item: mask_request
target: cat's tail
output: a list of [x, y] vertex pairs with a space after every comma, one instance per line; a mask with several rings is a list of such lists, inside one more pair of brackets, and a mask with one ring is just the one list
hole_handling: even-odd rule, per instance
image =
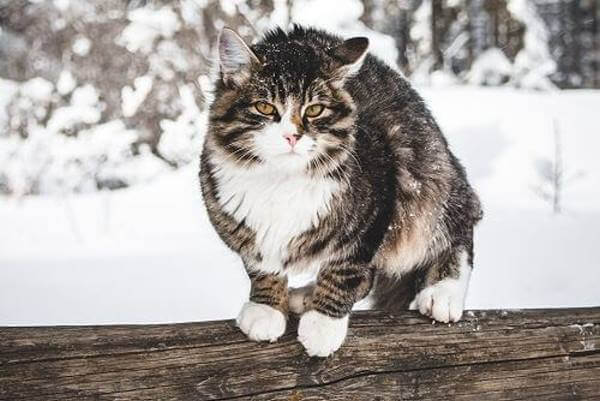
[[373, 287], [369, 295], [369, 299], [370, 309], [382, 310], [391, 313], [408, 310], [410, 304], [415, 298], [418, 286], [421, 280], [422, 272], [418, 269], [414, 269], [410, 272], [405, 274], [400, 278], [386, 274], [378, 270]]
[[288, 303], [289, 307], [289, 311], [295, 314], [299, 315], [305, 312], [307, 308], [307, 304], [312, 293], [315, 287], [314, 282], [303, 287], [295, 288], [291, 288], [289, 292], [289, 299]]

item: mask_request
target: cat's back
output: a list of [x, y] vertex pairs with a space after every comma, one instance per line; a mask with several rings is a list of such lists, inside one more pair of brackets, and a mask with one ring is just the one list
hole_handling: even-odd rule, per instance
[[435, 122], [423, 99], [407, 80], [402, 73], [391, 67], [374, 55], [368, 54], [361, 68], [355, 76], [347, 82], [347, 87], [358, 107], [359, 117], [371, 124], [380, 126], [393, 135], [391, 128], [395, 125], [403, 122], [399, 120], [411, 122], [418, 120], [424, 125], [439, 131]]

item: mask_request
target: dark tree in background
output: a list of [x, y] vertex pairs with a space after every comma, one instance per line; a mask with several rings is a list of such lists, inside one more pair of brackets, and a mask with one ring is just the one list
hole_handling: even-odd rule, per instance
[[[50, 187], [71, 192], [90, 191], [92, 187], [113, 189], [133, 185], [139, 177], [151, 177], [152, 173], [138, 173], [178, 167], [195, 159], [199, 145], [190, 138], [199, 134], [206, 93], [199, 78], [208, 76], [211, 67], [210, 56], [220, 27], [230, 25], [249, 38], [255, 36], [250, 18], [258, 19], [273, 10], [273, 1], [252, 0], [245, 4], [246, 9], [234, 4], [233, 10], [222, 10], [219, 0], [176, 2], [165, 0], [139, 1], [101, 0], [42, 1], [0, 0], [0, 78], [23, 84], [6, 107], [8, 120], [0, 120], [0, 139], [6, 139], [2, 151], [7, 162], [0, 165], [0, 192], [21, 195], [52, 191], [41, 187], [40, 182], [54, 182]], [[114, 141], [123, 141], [120, 149], [113, 152], [113, 158], [107, 157], [102, 148], [109, 142], [101, 138], [110, 134]], [[28, 160], [37, 162], [34, 168], [23, 166], [19, 152], [28, 152]], [[125, 97], [129, 94], [131, 99], [142, 98], [137, 106], [126, 106]], [[129, 29], [129, 38], [148, 36], [134, 44], [125, 37]], [[60, 140], [67, 140], [68, 152], [61, 152]], [[31, 133], [43, 130], [49, 134], [31, 138]], [[63, 77], [72, 82], [73, 88], [60, 84]], [[71, 182], [67, 184], [68, 177], [61, 170], [73, 172]], [[54, 165], [56, 172], [51, 180], [46, 178]], [[12, 151], [6, 147], [12, 143], [20, 143]], [[51, 93], [37, 93], [47, 87]], [[79, 119], [86, 112], [91, 112], [91, 116]], [[148, 20], [155, 26], [143, 25]], [[22, 176], [21, 184], [14, 183]], [[69, 138], [55, 140], [50, 137]]]
[[523, 48], [523, 38], [525, 27], [513, 18], [507, 8], [506, 0], [488, 0], [484, 2], [484, 8], [491, 18], [491, 40], [494, 46], [503, 50], [509, 59], [514, 60], [519, 50]]
[[[430, 9], [431, 50], [429, 54], [432, 58], [430, 71], [449, 69], [460, 76], [468, 72], [473, 63], [483, 52], [492, 47], [500, 48], [511, 62], [524, 46], [525, 25], [509, 12], [507, 0], [404, 0], [400, 1], [382, 0], [365, 0], [365, 14], [362, 19], [368, 25], [394, 37], [400, 52], [398, 64], [405, 74], [410, 76], [417, 66], [414, 61], [415, 44], [410, 32], [415, 22], [414, 17], [415, 11], [425, 2]], [[549, 47], [554, 60], [557, 64], [557, 70], [550, 78], [559, 88], [600, 88], [600, 0], [531, 0], [543, 20], [549, 32]]]
[[[52, 1], [0, 0], [0, 67], [1, 89], [18, 88], [0, 112], [0, 159], [9, 160], [14, 169], [0, 164], [0, 192], [24, 195], [43, 192], [42, 177], [53, 171], [52, 180], [63, 180], [63, 171], [73, 171], [71, 183], [58, 182], [53, 188], [74, 192], [106, 188], [112, 189], [135, 184], [140, 172], [173, 169], [195, 160], [204, 121], [212, 54], [218, 33], [223, 26], [233, 27], [250, 42], [274, 24], [289, 25], [291, 9], [302, 0], [128, 0], [58, 0]], [[600, 88], [600, 0], [362, 0], [362, 14], [352, 15], [354, 26], [345, 34], [377, 31], [391, 37], [398, 51], [396, 62], [399, 69], [416, 83], [443, 82], [501, 85], [541, 90], [560, 88]], [[119, 151], [108, 157], [103, 149], [110, 141], [100, 139], [109, 131], [116, 141], [123, 140]], [[20, 175], [24, 178], [18, 186], [11, 179]], [[136, 163], [145, 155], [146, 164]], [[88, 146], [86, 141], [96, 141], [94, 146]], [[71, 152], [61, 152], [67, 144]], [[30, 165], [32, 160], [38, 162], [34, 169]]]
[[598, 36], [599, 0], [584, 0], [576, 1], [572, 0], [561, 4], [564, 8], [564, 19], [565, 23], [562, 38], [571, 40], [566, 45], [564, 56], [558, 60], [559, 70], [562, 74], [561, 87], [577, 88], [582, 87], [597, 87], [600, 72], [598, 68], [600, 57], [598, 44], [600, 37]]
[[[128, 79], [147, 67], [148, 60], [115, 44], [112, 39], [126, 23], [126, 12], [137, 7], [169, 5], [180, 11], [179, 2], [163, 0], [129, 0], [80, 1], [72, 20], [67, 20], [64, 29], [56, 29], [56, 21], [61, 19], [50, 2], [32, 3], [26, 0], [0, 0], [0, 25], [3, 30], [0, 36], [0, 76], [21, 81], [36, 76], [43, 76], [55, 81], [65, 60], [75, 66], [77, 78], [93, 80], [95, 84], [107, 86], [106, 80], [98, 80], [100, 69], [113, 77], [114, 87], [122, 87]], [[392, 36], [399, 50], [398, 66], [409, 76], [420, 61], [415, 55], [416, 44], [411, 36], [415, 11], [425, 2], [430, 9], [431, 47], [431, 71], [448, 69], [459, 75], [466, 73], [480, 54], [492, 47], [500, 48], [509, 60], [513, 60], [522, 48], [526, 27], [512, 16], [507, 7], [508, 0], [364, 0], [364, 13], [361, 19], [367, 26]], [[557, 71], [550, 77], [560, 88], [585, 88], [600, 87], [600, 34], [599, 30], [600, 0], [532, 0], [550, 32], [549, 46], [552, 55], [557, 64]], [[206, 56], [218, 30], [215, 20], [236, 28], [242, 28], [243, 37], [254, 36], [253, 21], [241, 11], [232, 16], [222, 10], [219, 1], [208, 0], [195, 24], [187, 24], [175, 34], [177, 42], [188, 49], [191, 64], [196, 65], [183, 74], [185, 80], [206, 69]], [[77, 34], [88, 35], [96, 42], [89, 58], [72, 56], [67, 47]], [[252, 11], [254, 16], [267, 15], [274, 9], [273, 0], [248, 0], [239, 4]], [[108, 113], [112, 113], [116, 95], [113, 91], [102, 91], [107, 98]], [[294, 0], [285, 0], [289, 6]]]
[[[80, 0], [71, 2], [67, 13], [62, 13], [50, 2], [32, 3], [27, 0], [0, 0], [0, 77], [22, 82], [38, 76], [53, 82], [57, 81], [62, 70], [66, 68], [71, 71], [77, 81], [90, 83], [100, 91], [104, 105], [103, 120], [123, 118], [129, 126], [141, 129], [145, 133], [141, 140], [150, 145], [152, 150], [157, 153], [161, 119], [176, 117], [180, 110], [177, 105], [177, 82], [194, 83], [198, 76], [207, 73], [210, 67], [209, 56], [218, 32], [215, 21], [238, 28], [251, 34], [250, 23], [241, 13], [230, 15], [222, 11], [217, 0], [208, 0], [206, 6], [194, 10], [197, 14], [193, 22], [181, 17], [183, 11], [179, 2], [165, 1]], [[172, 38], [157, 39], [151, 46], [151, 51], [130, 51], [116, 40], [128, 23], [127, 13], [140, 7], [149, 6], [159, 8], [164, 5], [170, 5], [183, 22]], [[143, 108], [133, 116], [123, 116], [121, 112], [121, 89], [142, 74], [153, 74], [154, 83]], [[252, 0], [251, 5], [255, 11], [267, 13], [272, 9], [272, 0]], [[75, 41], [81, 37], [91, 40], [90, 51], [80, 54], [73, 50]], [[180, 52], [185, 56], [185, 66], [179, 65], [169, 59], [173, 50]], [[195, 95], [199, 105], [203, 104], [203, 94], [198, 90]], [[159, 64], [170, 72], [162, 74], [154, 69]]]
[[439, 70], [443, 68], [444, 64], [444, 58], [441, 43], [449, 25], [447, 18], [444, 14], [443, 0], [431, 0], [431, 48], [433, 60], [432, 67], [433, 70]]

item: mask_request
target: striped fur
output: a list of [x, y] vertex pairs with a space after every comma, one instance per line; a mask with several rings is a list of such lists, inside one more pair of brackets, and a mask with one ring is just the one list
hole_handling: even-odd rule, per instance
[[[473, 264], [473, 228], [482, 215], [478, 199], [468, 183], [464, 170], [452, 153], [426, 105], [405, 79], [366, 52], [367, 39], [357, 38], [346, 41], [322, 31], [295, 26], [291, 31], [273, 30], [254, 46], [246, 47], [232, 31], [224, 31], [220, 38], [221, 68], [210, 113], [210, 123], [201, 158], [200, 181], [210, 220], [225, 243], [240, 255], [252, 281], [251, 300], [288, 313], [287, 275], [312, 270], [318, 273], [316, 281], [297, 304], [320, 315], [311, 315], [311, 326], [319, 322], [339, 329], [340, 324], [325, 319], [345, 319], [357, 301], [373, 293], [376, 305], [392, 309], [414, 307], [427, 312], [426, 305], [415, 304], [423, 290], [450, 279], [461, 281]], [[329, 348], [317, 346], [310, 336], [320, 332], [305, 323], [303, 337], [319, 356]], [[453, 306], [462, 303], [466, 286], [447, 284], [443, 289], [453, 288]], [[326, 106], [320, 117], [308, 118], [306, 107], [316, 103]], [[258, 101], [271, 103], [276, 113], [263, 116], [254, 106]], [[293, 149], [284, 137], [292, 135], [297, 139]]]

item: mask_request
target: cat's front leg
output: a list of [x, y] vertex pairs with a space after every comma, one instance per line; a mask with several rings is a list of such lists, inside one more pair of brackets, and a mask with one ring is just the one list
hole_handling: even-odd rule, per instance
[[339, 264], [333, 264], [324, 268], [319, 272], [316, 283], [311, 296], [306, 302], [307, 310], [301, 317], [298, 329], [298, 339], [304, 347], [309, 356], [327, 357], [337, 350], [342, 344], [346, 336], [350, 311], [355, 303], [366, 296], [369, 292], [373, 283], [374, 269], [368, 266], [343, 263]]
[[251, 340], [258, 341], [267, 341], [274, 342], [285, 332], [288, 306], [287, 278], [271, 274], [250, 272], [249, 274], [251, 282], [251, 291], [249, 301], [243, 305], [242, 309], [237, 319], [237, 325]]

